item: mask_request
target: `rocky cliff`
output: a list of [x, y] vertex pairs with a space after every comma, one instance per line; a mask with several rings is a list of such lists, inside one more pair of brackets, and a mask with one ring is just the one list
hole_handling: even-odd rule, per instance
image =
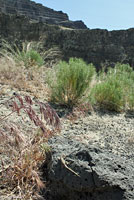
[[[83, 58], [86, 62], [91, 63], [91, 62], [99, 69], [103, 66], [113, 65], [117, 62], [128, 63], [132, 66], [134, 66], [134, 29], [123, 30], [115, 31], [110, 31], [98, 29], [79, 29], [65, 28], [60, 26], [47, 24], [42, 21], [34, 20], [26, 15], [13, 14], [7, 14], [4, 6], [8, 2], [14, 2], [18, 10], [23, 6], [24, 7], [30, 5], [38, 7], [41, 9], [48, 9], [49, 13], [49, 19], [57, 19], [57, 20], [61, 25], [70, 24], [70, 27], [76, 25], [80, 26], [82, 24], [79, 22], [74, 22], [68, 21], [68, 15], [61, 12], [56, 12], [41, 5], [36, 4], [28, 0], [24, 0], [24, 5], [21, 0], [16, 1], [8, 0], [4, 1], [0, 0], [0, 5], [2, 12], [0, 12], [0, 37], [12, 42], [17, 41], [26, 41], [24, 40], [33, 41], [41, 41], [45, 50], [47, 50], [56, 46], [60, 51], [62, 55], [61, 58], [67, 60], [71, 57], [78, 57]], [[50, 13], [55, 13], [55, 18], [53, 18]], [[67, 19], [67, 21], [60, 21], [62, 18]], [[38, 18], [40, 16], [37, 14]], [[28, 8], [31, 10], [31, 7]], [[10, 11], [10, 5], [9, 8]]]
[[119, 62], [124, 63], [128, 63], [132, 66], [134, 66], [134, 29], [123, 30], [117, 31], [110, 31], [98, 29], [91, 30], [89, 29], [84, 30], [64, 29], [57, 26], [52, 25], [48, 25], [42, 22], [32, 21], [27, 18], [28, 17], [17, 15], [8, 15], [0, 12], [0, 38], [3, 38], [13, 42], [15, 40], [19, 41], [23, 41], [27, 40], [29, 41], [33, 40], [42, 42], [45, 49], [49, 49], [56, 46], [61, 50], [62, 54], [62, 58], [66, 60], [70, 57], [78, 57], [83, 58], [86, 62], [90, 63], [91, 62], [95, 64], [99, 69], [103, 65], [114, 65], [114, 63]]
[[69, 20], [69, 16], [61, 11], [55, 11], [52, 9], [46, 7], [41, 4], [38, 4], [33, 1], [27, 0], [0, 0], [0, 12], [14, 15], [17, 14], [15, 15], [27, 16], [29, 19], [49, 24], [54, 24], [68, 27], [73, 28], [80, 29], [78, 28], [83, 29], [87, 28], [85, 24], [81, 21], [76, 21], [74, 22]]
[[117, 31], [110, 31], [98, 29], [95, 29], [91, 30], [83, 30], [79, 31], [75, 30], [57, 30], [56, 32], [52, 32], [52, 34], [47, 34], [47, 39], [45, 42], [47, 46], [58, 45], [62, 50], [64, 57], [64, 59], [68, 59], [70, 57], [78, 57], [83, 58], [86, 62], [90, 63], [94, 63], [95, 66], [99, 68], [105, 65], [106, 66], [110, 65], [114, 67], [114, 64], [118, 62], [123, 63], [128, 63], [132, 66], [134, 66], [134, 29], [123, 30]]

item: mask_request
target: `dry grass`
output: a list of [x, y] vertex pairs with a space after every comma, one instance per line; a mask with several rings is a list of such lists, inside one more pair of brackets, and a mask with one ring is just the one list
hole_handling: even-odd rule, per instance
[[[45, 187], [45, 183], [41, 178], [41, 169], [40, 171], [42, 165], [45, 161], [46, 157], [46, 151], [50, 151], [50, 150], [47, 144], [48, 137], [49, 137], [54, 133], [54, 129], [48, 129], [47, 125], [49, 125], [59, 129], [60, 122], [58, 117], [54, 110], [47, 104], [42, 103], [38, 101], [37, 103], [39, 107], [40, 113], [36, 113], [32, 106], [35, 102], [31, 98], [27, 96], [23, 98], [19, 95], [15, 95], [6, 102], [5, 102], [3, 106], [8, 106], [9, 112], [7, 115], [0, 119], [1, 124], [0, 127], [0, 195], [13, 197], [14, 194], [16, 199], [26, 200], [35, 199], [39, 199], [39, 192]], [[17, 117], [21, 117], [21, 114], [27, 114], [29, 118], [34, 125], [41, 128], [35, 130], [35, 128], [28, 130], [30, 131], [21, 129], [18, 124], [10, 120], [11, 116], [16, 113], [20, 116]], [[43, 116], [46, 124], [41, 120]], [[9, 110], [12, 108], [12, 111]]]
[[[1, 104], [0, 109], [1, 113], [0, 120], [1, 124], [0, 125], [0, 196], [4, 199], [8, 199], [8, 195], [12, 199], [28, 200], [32, 199], [39, 199], [39, 194], [41, 190], [45, 187], [45, 183], [41, 176], [41, 168], [42, 164], [46, 161], [46, 151], [50, 151], [47, 142], [48, 138], [52, 136], [60, 127], [59, 119], [55, 111], [48, 104], [40, 102], [37, 99], [47, 100], [48, 98], [49, 91], [46, 84], [46, 70], [47, 70], [44, 66], [40, 67], [33, 65], [27, 68], [25, 66], [23, 62], [16, 62], [14, 55], [10, 54], [10, 50], [8, 55], [5, 51], [5, 53], [0, 59], [0, 95], [11, 96], [9, 100]], [[28, 94], [34, 97], [35, 101], [29, 96], [23, 96], [18, 95], [18, 91]], [[14, 96], [8, 95], [9, 91], [15, 92]], [[13, 52], [17, 57], [17, 52]], [[30, 123], [26, 120], [29, 119]], [[26, 122], [28, 125], [25, 125]], [[34, 123], [31, 125], [28, 124]]]
[[[11, 130], [11, 127], [7, 127], [7, 124], [6, 126], [8, 130], [9, 128], [8, 135], [7, 132], [1, 132], [0, 135], [1, 140], [0, 141], [1, 146], [0, 151], [0, 153], [4, 155], [2, 160], [1, 161], [1, 165], [2, 167], [0, 171], [0, 184], [3, 188], [3, 195], [10, 195], [15, 194], [18, 198], [26, 200], [31, 199], [33, 199], [37, 197], [38, 193], [45, 185], [41, 179], [41, 174], [39, 170], [41, 166], [41, 165], [45, 160], [45, 151], [43, 152], [40, 147], [41, 144], [46, 142], [46, 139], [40, 134], [34, 135], [33, 140], [28, 140], [22, 133], [21, 135], [19, 130], [18, 132], [17, 125], [14, 130]], [[5, 188], [7, 193], [7, 194], [5, 194]], [[34, 139], [34, 144], [33, 142]]]
[[[49, 92], [49, 90], [46, 83], [45, 84], [46, 77], [46, 73], [45, 73], [47, 69], [43, 66], [39, 68], [40, 67], [34, 66], [33, 67], [26, 69], [23, 64], [24, 63], [20, 63], [19, 65], [15, 62], [13, 58], [9, 57], [1, 57], [0, 60], [0, 84], [2, 85], [6, 85], [10, 86], [11, 89], [24, 91], [29, 93], [37, 98], [42, 98], [47, 100]], [[1, 90], [0, 92], [4, 94], [6, 92], [5, 90]]]
[[74, 107], [71, 111], [72, 112], [69, 112], [66, 116], [67, 119], [73, 122], [79, 119], [80, 115], [82, 117], [84, 117], [88, 114], [92, 112], [94, 112], [94, 110], [91, 104], [89, 103], [85, 103], [83, 104], [79, 104], [79, 105]]

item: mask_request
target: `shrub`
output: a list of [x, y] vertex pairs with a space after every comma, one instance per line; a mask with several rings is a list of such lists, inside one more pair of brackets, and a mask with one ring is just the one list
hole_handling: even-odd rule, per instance
[[120, 81], [116, 80], [114, 77], [108, 80], [106, 80], [106, 81], [96, 85], [92, 90], [91, 95], [90, 93], [90, 98], [91, 102], [109, 110], [117, 111], [121, 111], [123, 109], [124, 105], [124, 98], [123, 100], [124, 94], [123, 89], [120, 84]]
[[51, 100], [60, 104], [66, 105], [70, 107], [71, 107], [77, 103], [78, 103], [81, 98], [82, 98], [86, 91], [88, 89], [93, 76], [95, 73], [95, 69], [93, 65], [92, 64], [88, 65], [81, 59], [71, 58], [68, 63], [63, 61], [62, 61], [49, 73], [48, 78], [48, 83], [51, 89]]
[[132, 68], [129, 65], [125, 64], [121, 64], [117, 63], [115, 67], [116, 68], [109, 68], [107, 72], [108, 73], [104, 73], [104, 70], [103, 70], [99, 73], [98, 82], [91, 92], [89, 98], [92, 103], [100, 106], [101, 107], [108, 109], [108, 110], [121, 111], [127, 108], [132, 109], [134, 105], [134, 86], [133, 88], [134, 82], [134, 72]]

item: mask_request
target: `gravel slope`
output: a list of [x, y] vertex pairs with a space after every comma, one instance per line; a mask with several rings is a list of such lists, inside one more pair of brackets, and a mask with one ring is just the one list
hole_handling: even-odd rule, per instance
[[[109, 151], [131, 160], [134, 161], [134, 150], [133, 152], [134, 146], [134, 114], [130, 114], [124, 113], [120, 114], [107, 112], [91, 112], [91, 113], [84, 116], [80, 115], [77, 120], [73, 121], [71, 121], [64, 117], [61, 117], [62, 131], [58, 134], [61, 134], [65, 136], [63, 137], [74, 138], [83, 143], [91, 145], [91, 144], [95, 144], [102, 148], [103, 149], [104, 148], [108, 150], [106, 151]], [[14, 114], [10, 116], [10, 121], [18, 124], [21, 130], [25, 130], [25, 132], [27, 132], [26, 130], [34, 129], [36, 128], [26, 115], [23, 116], [24, 120], [15, 114]], [[7, 91], [5, 95], [0, 95], [0, 119], [4, 116], [9, 113], [9, 109], [5, 106], [2, 104], [11, 97], [14, 91], [13, 92], [10, 88], [9, 91], [6, 87], [6, 91]], [[28, 95], [28, 93], [26, 94], [22, 92], [22, 95]], [[2, 155], [0, 153], [0, 159]], [[5, 199], [7, 198], [2, 198]]]
[[64, 120], [63, 123], [62, 133], [66, 137], [74, 138], [78, 140], [83, 143], [89, 144], [95, 144], [95, 143], [102, 148], [104, 148], [112, 152], [121, 156], [129, 158], [134, 160], [134, 150], [133, 152], [134, 146], [134, 115], [130, 115], [123, 113], [124, 114], [108, 113], [92, 112], [91, 114], [83, 118], [83, 117], [80, 118], [73, 123], [69, 123], [71, 122], [67, 120]]
[[[60, 134], [64, 134], [65, 137], [68, 137], [77, 139], [81, 142], [88, 144], [93, 144], [95, 143], [103, 148], [105, 148], [109, 151], [112, 151], [113, 153], [128, 157], [128, 158], [133, 159], [134, 151], [133, 153], [134, 145], [134, 114], [121, 113], [121, 114], [114, 113], [108, 112], [92, 112], [83, 117], [80, 113], [80, 115], [77, 120], [73, 121], [71, 121], [65, 118], [66, 117], [61, 117], [62, 130]], [[10, 121], [14, 122], [18, 124], [22, 130], [27, 129], [36, 128], [34, 125], [25, 114], [21, 113], [22, 117], [17, 116], [16, 112], [14, 114], [10, 116]], [[6, 95], [1, 95], [0, 98], [0, 118], [1, 118], [10, 112], [8, 108], [2, 104], [5, 102], [12, 96], [13, 92], [11, 89], [6, 89], [7, 92]], [[30, 95], [27, 93], [23, 92], [19, 92], [22, 96], [25, 95]], [[59, 111], [58, 108], [57, 111]]]

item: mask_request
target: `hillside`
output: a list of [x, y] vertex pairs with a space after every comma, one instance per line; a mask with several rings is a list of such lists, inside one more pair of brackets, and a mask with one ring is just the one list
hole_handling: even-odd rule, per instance
[[67, 28], [55, 25], [51, 25], [41, 22], [31, 20], [24, 16], [13, 14], [15, 15], [9, 15], [2, 12], [0, 15], [0, 38], [6, 39], [10, 42], [15, 43], [13, 42], [20, 43], [23, 41], [40, 41], [45, 49], [43, 50], [48, 50], [54, 48], [52, 47], [57, 47], [60, 51], [62, 55], [61, 58], [67, 60], [71, 57], [76, 57], [83, 58], [86, 62], [94, 64], [98, 69], [104, 66], [114, 65], [116, 62], [129, 63], [132, 67], [134, 64], [134, 29], [123, 30], [115, 31], [110, 31], [98, 29], [87, 29], [81, 30], [77, 29]]
[[[0, 0], [0, 200], [134, 200], [134, 97], [134, 72], [132, 66], [134, 66], [134, 29], [115, 31], [110, 31], [98, 29], [90, 30], [80, 21], [70, 21], [68, 15], [60, 11], [58, 12], [29, 0]], [[110, 67], [106, 70], [100, 70], [104, 67]]]

